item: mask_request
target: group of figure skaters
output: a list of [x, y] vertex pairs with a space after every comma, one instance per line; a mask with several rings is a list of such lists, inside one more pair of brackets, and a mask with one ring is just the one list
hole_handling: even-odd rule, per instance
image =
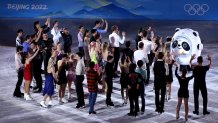
[[[94, 27], [90, 30], [86, 29], [82, 26], [78, 26], [78, 52], [71, 52], [73, 41], [72, 36], [67, 28], [58, 28], [58, 21], [53, 21], [53, 26], [50, 31], [50, 18], [48, 18], [42, 27], [39, 21], [34, 22], [34, 29], [35, 33], [31, 35], [26, 35], [26, 39], [23, 39], [23, 32], [22, 28], [17, 31], [15, 60], [17, 73], [18, 73], [18, 80], [14, 91], [13, 96], [18, 97], [24, 97], [25, 100], [32, 100], [30, 92], [31, 84], [34, 76], [37, 85], [33, 88], [33, 92], [38, 93], [43, 93], [43, 98], [39, 105], [45, 108], [53, 105], [52, 100], [55, 90], [55, 86], [57, 86], [58, 92], [58, 100], [60, 104], [64, 103], [71, 99], [72, 90], [71, 87], [73, 81], [74, 83], [78, 102], [75, 108], [84, 108], [85, 106], [83, 86], [84, 80], [86, 77], [89, 94], [89, 114], [96, 114], [94, 107], [98, 92], [105, 93], [107, 106], [114, 106], [111, 96], [113, 89], [113, 78], [120, 77], [121, 93], [124, 106], [129, 102], [130, 106], [130, 111], [128, 115], [133, 116], [137, 116], [139, 112], [144, 113], [145, 111], [145, 89], [146, 85], [150, 84], [150, 73], [154, 73], [154, 87], [156, 112], [163, 113], [165, 100], [171, 100], [171, 85], [173, 81], [173, 66], [176, 66], [175, 75], [178, 80], [180, 87], [178, 91], [178, 102], [176, 110], [176, 119], [178, 119], [182, 100], [184, 100], [185, 110], [185, 120], [188, 120], [188, 104], [189, 92], [188, 87], [190, 79], [194, 78], [194, 101], [195, 107], [194, 114], [199, 115], [199, 103], [198, 98], [200, 89], [203, 99], [203, 115], [210, 114], [207, 109], [207, 102], [206, 73], [209, 69], [211, 65], [211, 58], [208, 54], [209, 65], [203, 66], [203, 57], [199, 56], [197, 59], [197, 64], [192, 64], [192, 60], [196, 58], [194, 54], [190, 60], [190, 65], [192, 69], [192, 76], [186, 77], [187, 69], [181, 69], [181, 75], [179, 75], [178, 70], [179, 65], [174, 60], [174, 55], [170, 54], [169, 48], [172, 38], [168, 36], [165, 43], [161, 36], [155, 36], [151, 28], [140, 28], [135, 39], [136, 48], [132, 48], [131, 41], [126, 41], [126, 36], [125, 32], [120, 33], [118, 26], [114, 25], [111, 28], [112, 33], [109, 35], [109, 39], [104, 41], [103, 36], [108, 30], [108, 22], [104, 19], [95, 21]], [[22, 83], [24, 77], [24, 93], [22, 93], [20, 88]], [[68, 93], [67, 100], [65, 97], [65, 91], [67, 87]], [[125, 44], [125, 48], [120, 48], [120, 44]], [[141, 98], [141, 109], [139, 106], [139, 98]], [[43, 83], [42, 74], [46, 75]], [[50, 32], [53, 38], [48, 37]], [[153, 68], [153, 72], [149, 71]], [[119, 66], [120, 71], [117, 70]], [[42, 87], [44, 82], [44, 88]], [[48, 104], [46, 101], [48, 98]]]

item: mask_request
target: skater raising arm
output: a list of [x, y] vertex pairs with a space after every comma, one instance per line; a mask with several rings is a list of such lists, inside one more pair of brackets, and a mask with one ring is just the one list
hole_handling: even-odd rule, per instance
[[190, 62], [189, 63], [191, 68], [193, 69], [196, 65], [192, 64], [192, 62], [196, 57], [195, 56], [197, 55], [193, 54], [191, 57]]
[[209, 66], [210, 69], [212, 61], [211, 58], [211, 57], [208, 53], [207, 57], [209, 58], [207, 58], [209, 62], [208, 66]]

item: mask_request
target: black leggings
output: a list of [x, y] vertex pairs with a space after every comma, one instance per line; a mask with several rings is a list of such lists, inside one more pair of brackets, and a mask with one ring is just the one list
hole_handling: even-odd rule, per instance
[[106, 78], [106, 81], [108, 89], [107, 91], [106, 98], [106, 104], [108, 104], [112, 103], [111, 99], [111, 95], [113, 86], [113, 83], [111, 78]]

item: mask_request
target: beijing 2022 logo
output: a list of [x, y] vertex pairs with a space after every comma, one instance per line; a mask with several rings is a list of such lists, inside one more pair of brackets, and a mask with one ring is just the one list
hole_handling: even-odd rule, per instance
[[201, 16], [204, 15], [208, 10], [209, 12], [209, 6], [206, 4], [201, 4], [203, 5], [197, 4], [192, 4], [194, 5], [189, 4], [185, 4], [184, 6], [184, 10], [190, 15], [197, 15]]

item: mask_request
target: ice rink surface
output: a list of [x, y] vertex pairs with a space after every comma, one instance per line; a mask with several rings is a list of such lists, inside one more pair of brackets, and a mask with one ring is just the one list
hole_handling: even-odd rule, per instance
[[[46, 109], [40, 107], [39, 103], [42, 99], [42, 94], [36, 93], [31, 92], [32, 96], [35, 99], [32, 101], [26, 101], [20, 98], [16, 98], [12, 96], [15, 86], [17, 79], [17, 74], [15, 68], [14, 58], [15, 48], [13, 47], [0, 46], [0, 112], [0, 123], [67, 123], [86, 123], [90, 122], [97, 123], [110, 123], [108, 122], [117, 123], [128, 123], [132, 122], [139, 123], [181, 123], [185, 122], [184, 117], [184, 106], [182, 105], [180, 113], [180, 119], [176, 120], [177, 93], [179, 86], [177, 79], [174, 76], [174, 81], [172, 85], [172, 99], [165, 103], [165, 112], [160, 115], [155, 113], [155, 109], [153, 85], [153, 74], [151, 74], [151, 80], [145, 91], [146, 95], [145, 99], [146, 103], [145, 112], [142, 116], [140, 113], [137, 117], [131, 117], [126, 115], [129, 111], [129, 104], [123, 106], [120, 91], [120, 86], [118, 78], [114, 79], [114, 84], [112, 96], [112, 101], [114, 101], [115, 107], [113, 108], [108, 108], [105, 103], [106, 96], [102, 93], [99, 93], [97, 99], [95, 107], [97, 114], [95, 115], [89, 115], [88, 112], [89, 109], [88, 104], [88, 92], [86, 80], [84, 82], [84, 87], [86, 108], [80, 110], [75, 108], [77, 101], [76, 96], [75, 87], [76, 86], [72, 85], [73, 90], [72, 94], [73, 98], [70, 102], [60, 105], [58, 104], [57, 97], [57, 90], [55, 90], [55, 94], [53, 100], [54, 106], [50, 108]], [[211, 113], [210, 115], [204, 116], [202, 112], [202, 99], [201, 94], [199, 95], [200, 107], [200, 115], [196, 115], [192, 114], [194, 108], [193, 89], [193, 80], [190, 81], [189, 88], [189, 92], [190, 96], [189, 101], [189, 118], [188, 122], [193, 123], [218, 123], [218, 75], [218, 56], [217, 52], [218, 44], [204, 44], [204, 49], [202, 54], [205, 59], [207, 53], [211, 54], [212, 58], [212, 67], [207, 73], [206, 79], [208, 91], [208, 109]], [[208, 64], [207, 60], [205, 60], [205, 64]], [[23, 84], [22, 86], [22, 93], [23, 91]], [[66, 95], [67, 98], [67, 92]]]

